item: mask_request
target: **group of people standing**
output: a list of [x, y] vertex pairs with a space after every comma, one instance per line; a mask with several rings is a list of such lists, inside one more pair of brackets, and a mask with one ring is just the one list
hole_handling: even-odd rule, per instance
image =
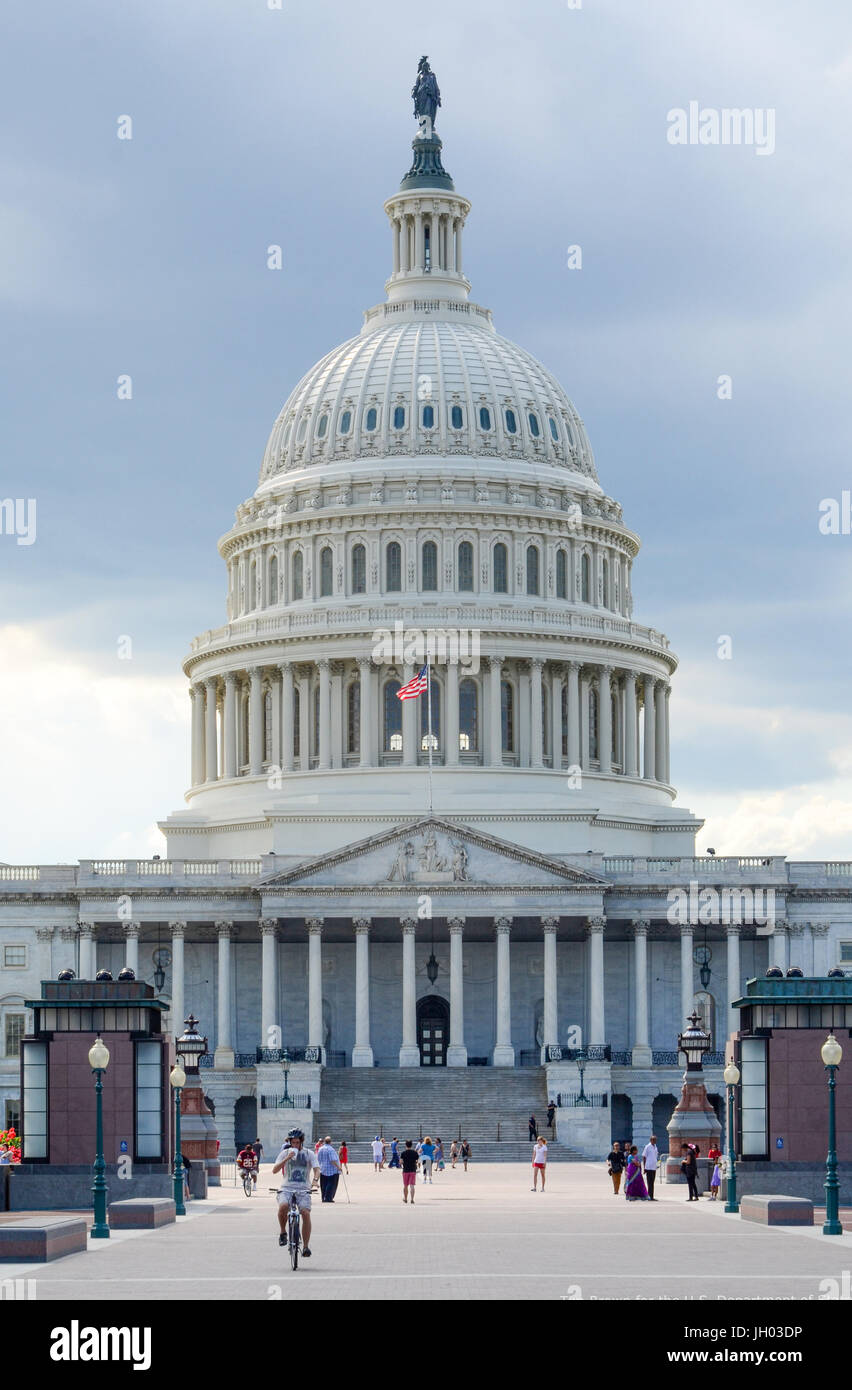
[[[418, 1141], [405, 1141], [405, 1148], [413, 1151], [422, 1167], [425, 1182], [431, 1183], [433, 1171], [443, 1171], [446, 1166], [443, 1142], [439, 1136], [433, 1140], [429, 1135]], [[376, 1135], [372, 1143], [372, 1152], [374, 1171], [381, 1171], [385, 1168], [388, 1149], [391, 1154], [386, 1167], [406, 1170], [403, 1163], [404, 1151], [400, 1151], [399, 1140], [394, 1136], [389, 1144], [382, 1136]], [[466, 1140], [452, 1141], [449, 1156], [452, 1169], [460, 1161], [466, 1171], [472, 1156], [470, 1143]]]
[[[652, 1135], [640, 1158], [637, 1146], [614, 1142], [606, 1161], [613, 1186], [614, 1196], [619, 1194], [623, 1175], [626, 1179], [624, 1195], [628, 1201], [641, 1200], [655, 1201], [654, 1191], [659, 1162], [659, 1153], [656, 1136]], [[681, 1171], [688, 1187], [688, 1201], [699, 1201], [698, 1180], [698, 1162], [701, 1147], [694, 1143], [684, 1143], [681, 1147]], [[714, 1141], [707, 1155], [713, 1165], [710, 1186], [710, 1200], [717, 1200], [721, 1182], [722, 1152]]]

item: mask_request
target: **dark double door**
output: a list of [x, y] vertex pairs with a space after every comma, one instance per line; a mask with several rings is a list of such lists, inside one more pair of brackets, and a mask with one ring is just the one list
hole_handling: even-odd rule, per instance
[[449, 1039], [449, 1006], [446, 1000], [438, 996], [428, 996], [417, 1003], [417, 1018], [418, 1040], [421, 1066], [433, 1068], [446, 1066], [446, 1052]]

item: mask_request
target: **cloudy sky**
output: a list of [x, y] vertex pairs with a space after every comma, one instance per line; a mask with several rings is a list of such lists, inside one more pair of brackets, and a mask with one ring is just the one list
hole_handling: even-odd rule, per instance
[[[37, 499], [37, 541], [28, 546], [0, 533], [0, 861], [40, 863], [161, 851], [156, 821], [180, 806], [188, 776], [188, 701], [180, 665], [193, 634], [224, 621], [224, 571], [215, 544], [254, 488], [267, 432], [293, 385], [317, 358], [359, 329], [362, 309], [382, 299], [391, 246], [382, 206], [407, 168], [414, 129], [408, 96], [420, 54], [428, 53], [440, 81], [445, 164], [472, 205], [464, 256], [476, 300], [493, 308], [498, 331], [523, 344], [559, 375], [587, 424], [602, 481], [644, 543], [633, 573], [636, 617], [667, 632], [681, 661], [672, 699], [672, 766], [681, 804], [708, 818], [699, 849], [852, 858], [852, 711], [848, 695], [852, 536], [820, 534], [819, 502], [850, 489], [850, 129], [852, 125], [852, 12], [842, 0], [717, 0], [713, 6], [637, 0], [431, 0], [428, 5], [279, 0], [47, 0], [6, 15], [0, 259], [3, 448], [0, 497]], [[667, 113], [690, 105], [774, 110], [776, 149], [669, 143]], [[267, 270], [266, 246], [283, 246], [283, 270]], [[117, 399], [119, 375], [132, 376], [133, 400]], [[567, 248], [582, 245], [582, 270], [568, 269]], [[132, 141], [116, 138], [124, 116], [132, 117]], [[731, 377], [731, 399], [718, 399], [719, 376]], [[731, 660], [718, 659], [722, 636], [730, 637]]]

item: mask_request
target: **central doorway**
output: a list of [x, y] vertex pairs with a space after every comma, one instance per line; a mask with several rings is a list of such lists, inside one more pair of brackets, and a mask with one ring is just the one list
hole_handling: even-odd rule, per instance
[[449, 1020], [450, 1014], [448, 1002], [440, 996], [432, 995], [420, 999], [417, 1004], [417, 1019], [418, 1041], [421, 1065], [433, 1067], [446, 1065], [446, 1051], [449, 1038]]

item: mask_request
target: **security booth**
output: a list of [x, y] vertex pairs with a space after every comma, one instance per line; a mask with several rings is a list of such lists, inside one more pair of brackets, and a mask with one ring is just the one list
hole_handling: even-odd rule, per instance
[[741, 1072], [734, 1089], [734, 1128], [738, 1192], [769, 1192], [810, 1198], [817, 1205], [825, 1205], [826, 1162], [829, 1145], [829, 1079], [821, 1048], [832, 1033], [846, 1054], [846, 1062], [833, 1069], [836, 1074], [836, 1148], [842, 1201], [848, 1201], [852, 1185], [852, 1089], [847, 1072], [852, 1063], [852, 980], [837, 968], [826, 977], [805, 977], [799, 969], [770, 968], [765, 977], [747, 980], [745, 995], [733, 1002], [740, 1013], [740, 1029], [730, 1037], [726, 1055]]
[[169, 1036], [162, 1030], [167, 1005], [155, 997], [154, 989], [125, 969], [117, 980], [102, 970], [96, 980], [78, 980], [65, 970], [59, 980], [42, 982], [40, 999], [25, 1001], [34, 1012], [34, 1029], [21, 1042], [22, 1154], [11, 1184], [11, 1210], [84, 1208], [92, 1202], [92, 1166], [96, 1151], [96, 1092], [89, 1051], [100, 1037], [109, 1057], [101, 1073], [103, 1151], [111, 1201], [140, 1196], [169, 1196], [173, 1130], [169, 1072], [174, 1053]]

